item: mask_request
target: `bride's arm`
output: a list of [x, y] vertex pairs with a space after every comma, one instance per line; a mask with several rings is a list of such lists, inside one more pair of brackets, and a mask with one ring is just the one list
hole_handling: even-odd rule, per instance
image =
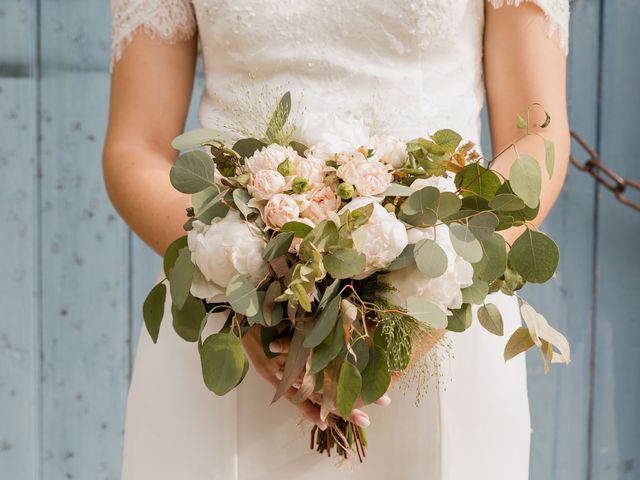
[[[496, 155], [514, 142], [518, 153], [531, 155], [541, 163], [542, 177], [542, 189], [539, 213], [533, 224], [540, 225], [551, 209], [559, 194], [566, 175], [570, 144], [566, 105], [566, 54], [560, 47], [557, 33], [549, 38], [547, 20], [542, 10], [532, 2], [524, 2], [518, 7], [493, 8], [488, 3], [485, 10], [484, 66], [493, 150]], [[539, 132], [555, 144], [555, 166], [552, 178], [548, 177], [544, 164], [545, 154], [543, 140], [536, 136], [531, 136], [518, 140], [524, 132], [516, 127], [516, 116], [535, 103], [540, 103], [551, 116], [550, 126], [544, 129], [532, 127], [530, 131]], [[511, 166], [516, 158], [515, 150], [511, 147], [494, 162], [493, 167], [507, 177]], [[530, 124], [541, 125], [545, 119], [542, 108], [532, 107]], [[520, 229], [511, 229], [503, 233], [510, 244], [520, 233]]]
[[112, 75], [109, 122], [103, 153], [104, 178], [109, 196], [118, 212], [129, 225], [148, 245], [162, 255], [172, 241], [185, 233], [182, 226], [186, 219], [185, 211], [190, 199], [173, 188], [169, 181], [169, 171], [177, 152], [170, 147], [171, 140], [183, 131], [192, 92], [197, 51], [195, 36], [190, 39], [169, 44], [150, 37], [140, 29], [128, 45], [121, 59], [115, 63]]

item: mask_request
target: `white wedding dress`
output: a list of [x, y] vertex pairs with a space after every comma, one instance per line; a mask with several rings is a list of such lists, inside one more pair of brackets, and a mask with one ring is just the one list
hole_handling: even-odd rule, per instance
[[[466, 333], [448, 333], [453, 355], [444, 354], [440, 365], [441, 381], [431, 381], [426, 395], [416, 407], [414, 393], [403, 394], [397, 387], [390, 392], [393, 401], [389, 407], [368, 406], [371, 422], [368, 432], [369, 445], [365, 462], [335, 467], [336, 460], [310, 451], [307, 433], [299, 427], [297, 411], [284, 400], [269, 406], [274, 390], [251, 369], [241, 386], [224, 397], [217, 397], [204, 387], [196, 345], [183, 341], [172, 331], [170, 313], [164, 320], [157, 345], [153, 345], [146, 331], [141, 333], [129, 397], [126, 421], [123, 480], [178, 480], [321, 479], [522, 480], [528, 478], [530, 433], [525, 357], [521, 355], [506, 364], [501, 356], [506, 340], [521, 323], [515, 298], [493, 293], [491, 301], [500, 307], [505, 321], [505, 337], [493, 336], [478, 325], [477, 319]], [[442, 128], [452, 128], [471, 141], [479, 142], [484, 89], [482, 75], [482, 41], [485, 9], [520, 0], [430, 0], [113, 0], [113, 57], [116, 62], [134, 31], [139, 28], [168, 43], [198, 33], [207, 81], [199, 112], [202, 125], [218, 129], [229, 122], [229, 113], [238, 111], [238, 85], [286, 87], [309, 110], [342, 112], [382, 119], [387, 132], [409, 139]], [[546, 13], [549, 30], [566, 52], [569, 14], [568, 0], [532, 0]]]

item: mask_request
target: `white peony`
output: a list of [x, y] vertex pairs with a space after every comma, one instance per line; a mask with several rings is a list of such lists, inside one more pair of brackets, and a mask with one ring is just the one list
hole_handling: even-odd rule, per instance
[[457, 189], [455, 185], [454, 178], [447, 175], [448, 176], [433, 176], [426, 178], [421, 178], [417, 179], [412, 182], [411, 187], [415, 190], [419, 190], [425, 187], [429, 186], [436, 187], [439, 191], [444, 192], [455, 192]]
[[279, 229], [287, 222], [298, 220], [300, 215], [300, 209], [297, 201], [293, 196], [285, 194], [276, 194], [266, 204], [263, 211], [263, 219], [268, 226], [273, 229]]
[[307, 157], [300, 157], [298, 162], [296, 165], [296, 176], [298, 176], [306, 179], [311, 183], [319, 184], [324, 181], [326, 165], [322, 160], [310, 155]]
[[390, 166], [376, 160], [366, 159], [361, 153], [357, 152], [349, 157], [343, 164], [339, 166], [336, 172], [338, 177], [354, 186], [358, 194], [362, 196], [372, 196], [377, 195], [385, 191], [393, 180]]
[[328, 218], [328, 214], [332, 211], [335, 212], [339, 208], [341, 201], [330, 187], [325, 185], [322, 185], [309, 191], [309, 202], [301, 213], [301, 216], [310, 220], [316, 225]]
[[358, 197], [343, 208], [340, 213], [346, 209], [351, 211], [369, 204], [373, 204], [373, 212], [367, 222], [355, 230], [352, 234], [355, 249], [366, 256], [366, 270], [358, 278], [363, 278], [378, 270], [383, 269], [399, 256], [408, 243], [407, 231], [403, 223], [396, 219], [395, 215], [389, 212], [375, 199], [364, 197]]
[[362, 119], [347, 115], [320, 115], [309, 112], [305, 112], [296, 133], [296, 139], [310, 148], [314, 155], [323, 160], [330, 158], [337, 153], [356, 150], [359, 146], [368, 146], [370, 142], [369, 130]]
[[191, 260], [196, 267], [191, 287], [191, 294], [198, 298], [205, 299], [210, 302], [222, 302], [226, 300], [225, 294], [227, 285], [231, 278], [237, 274], [245, 275], [255, 286], [269, 272], [268, 265], [262, 259], [262, 252], [265, 246], [265, 241], [258, 236], [257, 232], [243, 221], [235, 210], [230, 210], [224, 219], [215, 219], [211, 226], [198, 221], [193, 221], [193, 229], [188, 232], [188, 247], [191, 253]]
[[[446, 312], [450, 309], [457, 309], [461, 307], [463, 302], [461, 289], [472, 285], [473, 271], [472, 265], [456, 253], [450, 240], [448, 226], [441, 225], [436, 228], [435, 240], [443, 249], [447, 255], [448, 263], [447, 271], [442, 275], [436, 278], [429, 278], [417, 269], [414, 265], [385, 274], [382, 280], [395, 286], [399, 291], [387, 293], [389, 300], [404, 307], [406, 298], [410, 296], [416, 296], [432, 302]], [[414, 228], [408, 231], [409, 243], [415, 243], [424, 238], [434, 239], [433, 229]]]
[[276, 194], [282, 192], [285, 188], [285, 178], [280, 173], [275, 170], [260, 170], [255, 173], [252, 173], [247, 188], [252, 197], [261, 200], [268, 200]]
[[400, 139], [390, 136], [382, 136], [374, 135], [372, 138], [373, 146], [375, 154], [380, 161], [389, 165], [395, 169], [403, 167], [408, 160], [408, 154], [406, 148], [406, 143]]
[[254, 153], [254, 155], [246, 160], [246, 164], [252, 174], [262, 170], [276, 170], [279, 164], [288, 159], [297, 164], [301, 157], [290, 147], [286, 147], [276, 144], [271, 144]]

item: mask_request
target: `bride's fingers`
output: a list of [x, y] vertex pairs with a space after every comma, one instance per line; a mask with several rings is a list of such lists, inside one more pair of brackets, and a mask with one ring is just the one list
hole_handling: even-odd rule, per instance
[[[303, 379], [299, 378], [293, 382], [292, 387], [298, 389], [299, 389], [302, 384], [302, 380]], [[280, 370], [276, 371], [275, 376], [278, 380], [282, 380], [283, 376], [283, 370]]]
[[351, 413], [349, 420], [355, 424], [361, 427], [366, 428], [370, 425], [370, 420], [368, 415], [362, 410], [358, 409], [354, 409]]
[[384, 395], [377, 400], [373, 402], [375, 404], [381, 406], [387, 406], [391, 403], [391, 399], [387, 392]]
[[296, 393], [295, 389], [290, 388], [285, 394], [285, 397], [309, 420], [314, 423], [322, 430], [326, 430], [328, 424], [320, 418], [320, 407], [313, 403], [308, 400], [300, 403], [295, 403], [292, 399]]
[[269, 343], [269, 350], [273, 353], [286, 353], [288, 352], [291, 340], [291, 336], [287, 336], [276, 339]]

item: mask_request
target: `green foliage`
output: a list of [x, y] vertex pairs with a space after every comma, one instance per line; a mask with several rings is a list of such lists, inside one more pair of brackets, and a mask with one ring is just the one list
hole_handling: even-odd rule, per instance
[[173, 320], [173, 325], [174, 329], [179, 336], [185, 340], [191, 342], [195, 342], [199, 340], [201, 326], [206, 314], [205, 308], [202, 300], [195, 298], [189, 293], [183, 305], [180, 309], [176, 304], [173, 304], [171, 309]]
[[160, 327], [164, 312], [164, 307], [166, 296], [166, 286], [161, 282], [152, 288], [145, 300], [143, 306], [143, 319], [148, 332], [152, 339], [153, 343], [157, 343]]
[[289, 232], [293, 232], [296, 237], [301, 238], [305, 238], [311, 231], [313, 227], [307, 224], [300, 222], [295, 221], [291, 221], [284, 224], [280, 231]]
[[248, 361], [245, 355], [240, 340], [233, 334], [228, 332], [213, 334], [206, 338], [200, 349], [202, 371], [205, 384], [209, 390], [220, 396], [224, 395], [230, 391], [238, 385], [246, 372]]
[[491, 237], [499, 223], [498, 217], [492, 212], [485, 211], [471, 217], [468, 221], [469, 228], [479, 241], [486, 240]]
[[290, 92], [286, 92], [282, 97], [279, 102], [269, 122], [265, 135], [266, 143], [279, 143], [279, 136], [288, 119], [291, 108], [291, 96]]
[[174, 267], [176, 261], [180, 250], [187, 247], [187, 236], [182, 236], [172, 242], [167, 248], [164, 255], [163, 260], [163, 268], [165, 276], [169, 279], [169, 274], [170, 270]]
[[232, 148], [240, 157], [244, 159], [253, 156], [255, 152], [261, 149], [268, 144], [254, 138], [246, 138], [239, 140], [234, 144]]
[[204, 151], [190, 151], [179, 156], [175, 161], [170, 171], [170, 179], [171, 183], [175, 189], [183, 193], [192, 194], [199, 192], [209, 187], [215, 187], [214, 178], [214, 166], [211, 158]]
[[451, 315], [448, 316], [448, 321], [447, 330], [455, 332], [463, 332], [471, 326], [472, 320], [472, 315], [471, 304], [463, 303], [460, 309], [451, 309]]
[[447, 317], [444, 311], [431, 302], [415, 296], [409, 296], [406, 301], [407, 305], [407, 315], [412, 317], [430, 327], [437, 328], [447, 328]]
[[309, 375], [313, 375], [324, 369], [345, 347], [344, 337], [342, 325], [340, 322], [336, 322], [333, 332], [329, 335], [318, 345], [313, 349], [311, 362], [311, 366], [309, 370]]
[[416, 265], [419, 270], [430, 278], [435, 278], [440, 276], [446, 272], [448, 263], [448, 259], [446, 254], [440, 245], [437, 244], [435, 240], [429, 239], [422, 239], [416, 243], [413, 250], [413, 254]]
[[362, 389], [360, 394], [362, 400], [366, 405], [377, 400], [386, 392], [389, 387], [391, 379], [387, 357], [385, 350], [375, 344], [370, 347], [369, 354], [368, 364], [362, 372]]
[[502, 193], [497, 195], [489, 201], [489, 207], [494, 210], [501, 211], [517, 211], [521, 210], [525, 208], [525, 204], [523, 200], [519, 197], [513, 194], [509, 193]]
[[286, 253], [291, 245], [294, 236], [294, 232], [285, 232], [274, 235], [265, 247], [262, 256], [265, 261], [270, 261]]
[[491, 303], [480, 306], [477, 313], [479, 323], [488, 331], [498, 336], [502, 336], [504, 331], [502, 316], [497, 306]]
[[327, 304], [326, 308], [322, 309], [316, 317], [314, 324], [304, 342], [304, 346], [310, 348], [316, 347], [318, 345], [327, 337], [334, 328], [340, 316], [340, 296], [336, 296]]
[[483, 303], [487, 295], [489, 290], [489, 286], [488, 282], [482, 280], [474, 277], [473, 284], [470, 286], [462, 289], [461, 291], [464, 303], [475, 304], [479, 304]]
[[360, 393], [362, 385], [362, 381], [360, 373], [357, 367], [346, 359], [342, 364], [338, 378], [336, 397], [336, 407], [341, 416], [345, 419], [348, 419], [355, 403]]
[[173, 266], [169, 272], [170, 291], [172, 300], [174, 304], [177, 308], [181, 309], [189, 294], [195, 267], [191, 261], [191, 254], [188, 247], [183, 247], [178, 251], [178, 255]]
[[171, 146], [175, 149], [179, 151], [202, 146], [212, 141], [223, 139], [224, 135], [222, 132], [213, 129], [205, 128], [198, 128], [186, 132], [178, 136], [171, 142]]
[[532, 157], [528, 155], [519, 155], [516, 160], [510, 168], [509, 179], [511, 187], [516, 195], [523, 199], [526, 205], [532, 208], [538, 207], [541, 191], [541, 171], [538, 162]]
[[495, 196], [497, 190], [501, 184], [499, 177], [492, 171], [482, 166], [479, 163], [475, 162], [464, 167], [461, 172], [456, 175], [455, 179], [455, 183], [458, 188], [463, 189], [462, 193], [463, 197], [475, 194], [482, 198], [489, 200]]
[[414, 254], [415, 244], [407, 244], [399, 256], [390, 263], [386, 268], [386, 270], [391, 271], [401, 269], [409, 266], [415, 264]]
[[365, 267], [366, 259], [364, 255], [353, 249], [337, 247], [331, 249], [324, 255], [323, 259], [324, 265], [328, 273], [335, 279], [343, 279], [355, 276], [362, 273]]
[[478, 262], [482, 259], [483, 253], [481, 245], [469, 226], [457, 223], [449, 224], [449, 230], [451, 242], [456, 252], [462, 257], [469, 262], [474, 263]]
[[228, 282], [226, 290], [226, 297], [233, 310], [243, 315], [249, 316], [253, 316], [257, 315], [260, 304], [257, 292], [255, 286], [245, 277], [241, 275], [236, 275]]
[[552, 277], [557, 267], [559, 260], [559, 251], [557, 246], [554, 241], [544, 234], [527, 228], [514, 242], [508, 256], [510, 265], [527, 281], [533, 283], [544, 283]]

